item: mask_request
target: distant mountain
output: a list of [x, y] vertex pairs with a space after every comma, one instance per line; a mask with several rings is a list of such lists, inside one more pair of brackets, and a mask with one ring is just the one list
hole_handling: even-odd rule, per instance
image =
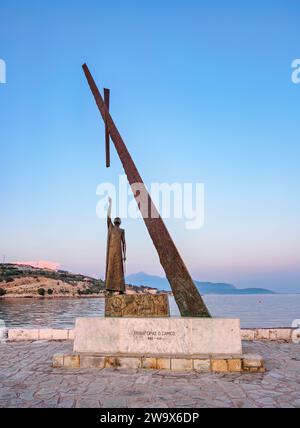
[[[77, 274], [62, 270], [37, 267], [30, 265], [10, 263], [0, 263], [0, 298], [31, 297], [55, 298], [64, 297], [103, 297], [105, 293], [105, 289], [104, 282], [100, 279], [96, 279], [85, 275]], [[139, 293], [154, 294], [160, 293], [161, 291], [150, 287], [130, 286], [126, 286], [126, 293], [131, 294]]]
[[[234, 285], [225, 283], [220, 283], [202, 282], [194, 280], [194, 282], [198, 289], [201, 294], [267, 294], [277, 294], [272, 291], [267, 289], [259, 288], [255, 288], [237, 289]], [[166, 278], [148, 274], [143, 272], [139, 272], [126, 276], [126, 283], [139, 286], [147, 286], [155, 288], [162, 290], [170, 291], [170, 287], [169, 283]]]
[[126, 282], [127, 284], [144, 286], [148, 286], [154, 288], [156, 288], [162, 290], [170, 291], [170, 287], [169, 283], [166, 278], [164, 278], [157, 276], [148, 274], [143, 272], [138, 272], [140, 273], [135, 273], [127, 276], [126, 278]]

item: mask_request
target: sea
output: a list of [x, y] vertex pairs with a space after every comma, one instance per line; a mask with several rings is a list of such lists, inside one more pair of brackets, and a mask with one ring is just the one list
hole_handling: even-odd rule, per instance
[[[17, 327], [28, 328], [70, 328], [74, 327], [76, 317], [93, 316], [104, 316], [104, 298], [49, 298], [45, 299], [15, 298], [13, 299], [0, 299], [0, 326], [5, 326], [11, 328]], [[300, 319], [300, 294], [267, 294], [265, 295], [207, 295], [203, 297], [208, 308], [212, 316], [216, 317], [235, 318], [240, 318], [242, 327], [246, 328], [263, 327], [291, 327], [293, 322]], [[180, 316], [175, 300], [172, 296], [169, 297], [170, 311], [172, 317]]]

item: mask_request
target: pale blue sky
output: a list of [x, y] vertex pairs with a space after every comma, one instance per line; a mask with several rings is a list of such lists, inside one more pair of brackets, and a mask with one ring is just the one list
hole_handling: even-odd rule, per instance
[[[205, 226], [198, 231], [187, 231], [181, 220], [166, 220], [167, 225], [194, 279], [231, 282], [239, 287], [267, 287], [275, 290], [300, 292], [299, 159], [299, 116], [300, 86], [291, 82], [291, 61], [300, 57], [299, 34], [300, 5], [297, 0], [237, 1], [86, 1], [0, 1], [0, 57], [7, 63], [7, 84], [0, 86], [0, 124], [1, 158], [0, 181], [1, 202], [0, 225], [0, 255], [5, 254], [8, 261], [45, 260], [56, 261], [69, 270], [103, 276], [105, 261], [106, 223], [96, 218], [96, 186], [103, 181], [116, 182], [123, 169], [113, 149], [111, 169], [105, 169], [103, 125], [82, 73], [81, 64], [87, 62], [100, 88], [105, 86], [111, 88], [111, 113], [145, 181], [188, 182], [203, 182], [205, 186]], [[142, 270], [149, 273], [163, 274], [156, 253], [141, 220], [124, 220], [128, 244], [127, 274]]]

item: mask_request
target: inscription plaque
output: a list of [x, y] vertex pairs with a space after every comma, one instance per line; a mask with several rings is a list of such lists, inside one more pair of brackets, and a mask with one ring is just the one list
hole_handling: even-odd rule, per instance
[[187, 355], [210, 354], [241, 354], [240, 323], [238, 319], [202, 318], [102, 318], [76, 318], [75, 327], [74, 352], [113, 354], [158, 355]]

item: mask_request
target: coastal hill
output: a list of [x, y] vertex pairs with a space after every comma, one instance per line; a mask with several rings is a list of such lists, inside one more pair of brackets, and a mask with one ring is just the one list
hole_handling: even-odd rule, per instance
[[[205, 295], [210, 294], [277, 294], [272, 291], [267, 289], [259, 288], [252, 288], [240, 289], [231, 284], [224, 283], [220, 283], [202, 282], [194, 280], [194, 282], [198, 289], [200, 293]], [[157, 289], [170, 291], [170, 286], [166, 278], [148, 274], [143, 272], [133, 274], [126, 276], [126, 282], [132, 284], [136, 285], [147, 284], [147, 285]]]
[[[69, 297], [103, 297], [105, 289], [104, 283], [101, 279], [97, 279], [87, 276], [78, 274], [74, 274], [67, 271], [35, 267], [28, 265], [8, 263], [0, 265], [0, 297]], [[147, 293], [156, 294], [162, 291], [146, 286], [126, 285], [126, 294], [143, 293]]]
[[28, 265], [8, 264], [0, 264], [0, 296], [9, 297], [70, 297], [98, 295], [104, 292], [104, 282], [87, 276], [75, 274], [66, 271], [43, 268], [39, 268]]
[[[100, 279], [96, 279], [85, 275], [71, 273], [67, 271], [36, 267], [28, 265], [8, 263], [4, 264], [0, 264], [0, 297], [103, 297], [105, 290], [104, 282]], [[170, 286], [166, 278], [140, 272], [126, 277], [126, 294], [145, 293], [156, 294], [164, 292], [171, 293]], [[200, 293], [205, 295], [210, 294], [272, 294], [273, 292], [267, 289], [257, 288], [238, 289], [233, 284], [204, 282], [194, 281]]]

